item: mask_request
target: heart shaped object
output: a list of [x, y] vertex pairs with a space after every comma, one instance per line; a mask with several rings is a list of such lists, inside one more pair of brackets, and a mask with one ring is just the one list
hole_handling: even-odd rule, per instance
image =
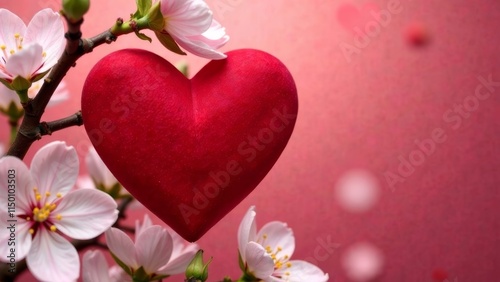
[[127, 49], [110, 54], [97, 63], [90, 73], [84, 85], [82, 97], [82, 112], [85, 128], [91, 141], [104, 162], [119, 181], [134, 197], [188, 241], [196, 241], [250, 193], [268, 173], [284, 149], [293, 131], [298, 109], [296, 86], [287, 68], [276, 58], [262, 51], [245, 49], [228, 52], [225, 60], [211, 61], [191, 80], [184, 77], [176, 68], [159, 56], [143, 50]]

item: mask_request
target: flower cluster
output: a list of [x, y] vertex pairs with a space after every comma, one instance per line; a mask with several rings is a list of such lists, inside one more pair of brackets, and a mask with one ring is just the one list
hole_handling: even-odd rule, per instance
[[31, 83], [44, 77], [47, 72], [56, 64], [59, 58], [63, 54], [65, 44], [63, 23], [59, 14], [49, 9], [45, 9], [37, 13], [30, 22], [27, 27], [20, 18], [11, 12], [5, 9], [0, 9], [0, 81], [10, 88], [17, 91], [30, 89]]
[[328, 281], [328, 274], [323, 273], [319, 268], [305, 261], [297, 260], [290, 260], [295, 248], [295, 241], [292, 230], [283, 222], [276, 221], [270, 222], [265, 225], [257, 233], [255, 218], [256, 216], [255, 207], [251, 207], [243, 218], [238, 230], [238, 242], [241, 265], [245, 277], [250, 281], [260, 280], [267, 281], [313, 281], [317, 282]]
[[[102, 254], [91, 252], [85, 255], [83, 264], [84, 282], [93, 282], [112, 281], [117, 277], [121, 277], [119, 281], [151, 281], [167, 277], [176, 274], [183, 273], [199, 248], [198, 245], [193, 243], [189, 244], [176, 233], [158, 225], [153, 225], [147, 214], [142, 224], [136, 221], [135, 238], [135, 243], [122, 231], [116, 228], [112, 228], [106, 231], [106, 240], [110, 251], [124, 271], [113, 268], [108, 271], [107, 264], [97, 263], [103, 260]], [[94, 267], [99, 264], [107, 266]]]
[[[83, 240], [96, 237], [105, 231], [116, 221], [118, 213], [116, 202], [108, 195], [97, 190], [84, 189], [80, 190], [73, 190], [79, 171], [79, 163], [76, 151], [73, 147], [69, 147], [63, 142], [54, 142], [45, 146], [37, 152], [32, 161], [30, 170], [20, 159], [8, 156], [0, 159], [0, 179], [8, 179], [8, 173], [16, 175], [16, 208], [9, 219], [16, 219], [17, 229], [17, 259], [26, 258], [27, 265], [36, 278], [43, 281], [70, 281], [78, 278], [80, 265], [78, 254], [76, 248], [64, 237]], [[3, 180], [0, 184], [0, 202], [3, 206], [7, 206], [8, 198], [8, 184]], [[7, 213], [0, 213], [0, 226], [4, 231], [8, 222]], [[0, 235], [0, 242], [6, 242], [11, 234], [3, 231]], [[9, 246], [5, 244], [0, 244], [0, 253], [8, 253]], [[1, 260], [6, 260], [2, 255]]]

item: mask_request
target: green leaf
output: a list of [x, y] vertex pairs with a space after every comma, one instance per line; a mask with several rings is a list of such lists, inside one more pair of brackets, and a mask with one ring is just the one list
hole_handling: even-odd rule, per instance
[[143, 33], [137, 32], [134, 33], [138, 36], [136, 37], [138, 37], [143, 40], [149, 41], [151, 44], [152, 40], [152, 39]]
[[116, 183], [108, 190], [108, 194], [114, 199], [118, 199], [119, 198], [122, 187], [120, 183]]
[[8, 88], [12, 90], [15, 90], [13, 89], [12, 89], [11, 82], [8, 81], [4, 79], [0, 79], [0, 82]]
[[26, 79], [26, 78], [19, 76], [18, 76], [14, 78], [14, 79], [11, 83], [11, 88], [17, 92], [22, 91], [29, 91], [27, 90], [31, 87], [32, 83], [31, 81]]
[[177, 54], [182, 55], [186, 55], [186, 53], [182, 51], [175, 41], [171, 36], [171, 35], [165, 32], [154, 32], [161, 43], [161, 44], [169, 50]]
[[238, 252], [238, 256], [239, 266], [242, 271], [245, 272], [246, 270], [245, 264], [243, 260], [239, 251]]
[[46, 75], [50, 70], [50, 69], [45, 72], [41, 73], [40, 73], [34, 77], [31, 78], [31, 81], [34, 82], [35, 82], [45, 77]]
[[149, 276], [146, 272], [144, 268], [141, 266], [140, 268], [136, 270], [133, 276], [133, 281], [136, 282], [146, 282], [150, 281]]
[[150, 9], [152, 6], [152, 0], [136, 0], [137, 10], [137, 12], [133, 15], [139, 18], [140, 18], [147, 14]]

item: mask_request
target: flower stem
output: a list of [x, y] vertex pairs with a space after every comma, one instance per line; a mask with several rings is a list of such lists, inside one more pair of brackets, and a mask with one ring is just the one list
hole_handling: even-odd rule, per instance
[[20, 98], [21, 103], [27, 103], [29, 101], [28, 90], [29, 89], [24, 89], [26, 90], [16, 90], [16, 92]]

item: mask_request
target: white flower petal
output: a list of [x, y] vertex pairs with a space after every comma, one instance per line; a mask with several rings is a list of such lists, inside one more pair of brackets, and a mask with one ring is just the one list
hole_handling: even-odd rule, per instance
[[116, 265], [115, 265], [111, 267], [108, 272], [109, 273], [109, 277], [111, 282], [132, 282], [132, 278], [120, 267]]
[[[4, 9], [0, 9], [0, 44], [6, 45], [6, 52], [10, 54], [10, 50], [17, 51], [17, 47], [16, 40], [14, 36], [16, 33], [22, 36], [24, 35], [26, 30], [26, 26], [23, 21], [19, 17], [8, 10]], [[0, 52], [0, 63], [1, 65], [5, 61], [1, 59], [8, 59], [3, 56], [3, 52]]]
[[35, 73], [36, 75], [42, 64], [43, 60], [43, 55], [42, 57], [43, 50], [42, 46], [36, 43], [29, 45], [24, 45], [22, 50], [17, 51], [16, 53], [10, 56], [5, 65], [6, 71], [14, 78], [20, 76], [28, 80], [30, 80]]
[[[199, 249], [198, 244], [190, 244], [184, 248], [176, 257], [173, 253], [169, 262], [163, 267], [158, 272], [161, 273], [171, 275], [179, 274], [184, 272], [189, 264], [192, 260]], [[176, 247], [176, 243], [174, 243], [174, 250]]]
[[[9, 156], [0, 158], [0, 205], [7, 208], [8, 202], [8, 182], [5, 180], [11, 179], [15, 179], [15, 202], [17, 214], [24, 214], [31, 212], [30, 207], [35, 201], [33, 189], [35, 185], [29, 170], [21, 160], [15, 157]], [[15, 176], [15, 178], [11, 177]]]
[[245, 256], [245, 252], [247, 245], [250, 241], [256, 241], [257, 232], [256, 231], [256, 227], [255, 216], [256, 218], [255, 206], [251, 206], [247, 212], [244, 216], [239, 226], [238, 231], [238, 246], [240, 255], [244, 260]]
[[9, 262], [8, 254], [10, 254], [10, 250], [15, 242], [15, 259], [18, 261], [25, 258], [31, 247], [32, 241], [32, 237], [28, 231], [31, 226], [31, 224], [22, 219], [18, 218], [15, 224], [15, 229], [14, 231], [16, 235], [14, 239], [9, 241], [11, 233], [10, 224], [7, 220], [10, 219], [4, 211], [0, 215], [0, 227], [2, 231], [0, 235], [0, 253], [5, 255], [0, 256], [0, 261], [5, 262]]
[[314, 265], [308, 262], [299, 260], [289, 261], [290, 268], [283, 264], [283, 267], [275, 271], [273, 276], [283, 277], [284, 281], [297, 282], [307, 281], [324, 282], [328, 281], [329, 277], [328, 274], [323, 273], [321, 269]]
[[249, 242], [246, 246], [245, 253], [246, 255], [245, 259], [248, 272], [252, 273], [256, 278], [264, 279], [268, 277], [273, 273], [274, 269], [274, 263], [271, 257], [261, 245], [254, 242]]
[[[90, 239], [96, 237], [113, 225], [117, 218], [118, 214], [116, 202], [107, 194], [101, 191], [92, 189], [81, 189], [69, 193], [61, 199], [56, 208], [51, 214], [51, 219], [54, 224], [61, 232], [70, 237], [76, 239]], [[59, 215], [63, 216], [61, 220], [55, 218]]]
[[169, 261], [172, 252], [173, 244], [171, 235], [163, 227], [155, 225], [143, 230], [138, 236], [135, 243], [135, 247], [137, 252], [138, 263], [143, 266], [145, 271], [150, 274], [156, 272]]
[[229, 37], [230, 36], [226, 35], [225, 28], [221, 24], [214, 20], [211, 26], [207, 31], [200, 35], [190, 36], [186, 36], [193, 41], [200, 41], [205, 43], [213, 49], [218, 49], [225, 45], [229, 41]]
[[209, 59], [215, 60], [224, 59], [228, 56], [224, 54], [213, 49], [206, 43], [202, 41], [190, 39], [182, 36], [171, 34], [172, 36], [179, 45], [189, 52], [195, 55]]
[[[293, 232], [285, 223], [277, 221], [273, 221], [268, 223], [262, 227], [257, 236], [257, 242], [259, 243], [267, 249], [269, 247], [273, 252], [273, 253], [277, 252], [277, 258], [283, 258], [280, 260], [285, 261], [289, 259], [283, 259], [286, 257], [290, 258], [294, 252], [295, 244], [295, 240], [293, 234]], [[280, 249], [280, 251], [276, 250]]]
[[135, 233], [137, 237], [141, 234], [143, 230], [147, 229], [148, 227], [152, 226], [152, 222], [147, 213], [146, 215], [145, 213], [144, 218], [142, 224], [141, 224], [139, 220], [136, 220], [135, 227], [136, 225]]
[[90, 177], [91, 176], [84, 175], [86, 176], [80, 176], [78, 177], [76, 185], [75, 190], [82, 189], [96, 189], [95, 185], [93, 181]]
[[166, 21], [165, 30], [170, 33], [181, 34], [185, 36], [196, 35], [203, 33], [210, 27], [213, 15], [208, 6], [204, 1], [200, 0], [161, 0], [161, 11]]
[[59, 14], [47, 8], [38, 12], [32, 19], [28, 25], [25, 36], [25, 44], [36, 43], [40, 44], [45, 55], [43, 67], [37, 73], [43, 73], [54, 66], [64, 51], [65, 46], [64, 27], [63, 22]]
[[61, 236], [44, 228], [39, 228], [32, 242], [31, 249], [27, 256], [27, 264], [30, 271], [37, 279], [44, 281], [60, 282], [74, 281], [79, 277], [80, 263], [77, 251], [76, 250], [73, 245]]
[[119, 182], [117, 180], [109, 170], [95, 150], [92, 146], [89, 150], [85, 159], [86, 165], [89, 173], [91, 177], [97, 184], [103, 184], [107, 189]]
[[82, 276], [83, 282], [109, 282], [110, 280], [107, 261], [101, 251], [97, 250], [90, 250], [85, 253], [82, 259]]
[[106, 241], [109, 249], [112, 253], [124, 263], [128, 266], [136, 269], [139, 267], [136, 256], [136, 249], [132, 240], [122, 231], [116, 228], [112, 227], [105, 232]]
[[55, 199], [57, 193], [61, 193], [64, 196], [68, 191], [72, 189], [78, 176], [79, 168], [79, 162], [76, 150], [72, 147], [68, 147], [65, 142], [55, 141], [44, 146], [36, 153], [32, 161], [31, 167], [31, 171], [36, 184], [37, 184], [40, 194], [45, 195], [46, 191], [51, 193], [51, 196], [46, 201], [51, 201]]

